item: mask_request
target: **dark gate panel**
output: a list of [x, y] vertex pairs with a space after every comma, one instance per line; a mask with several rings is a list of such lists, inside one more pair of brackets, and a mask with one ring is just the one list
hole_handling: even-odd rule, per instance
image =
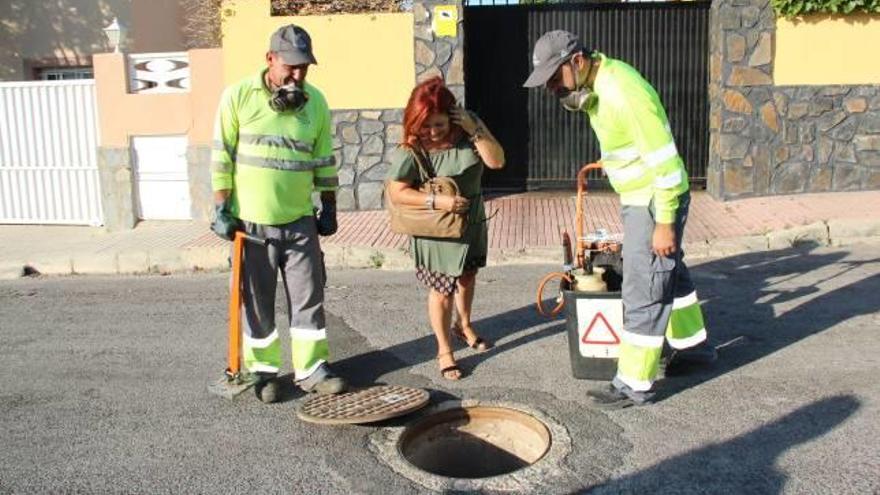
[[465, 89], [466, 107], [476, 111], [504, 147], [507, 165], [503, 171], [485, 170], [483, 185], [497, 189], [525, 189], [529, 171], [529, 132], [528, 93], [521, 85], [530, 70], [531, 47], [528, 35], [528, 10], [520, 7], [467, 7], [464, 18], [465, 40]]
[[[694, 185], [704, 185], [708, 160], [708, 24], [709, 2], [676, 2], [527, 5], [496, 7], [467, 7], [465, 14], [466, 94], [468, 106], [475, 109], [497, 134], [505, 148], [511, 169], [486, 174], [485, 186], [492, 188], [572, 188], [577, 170], [584, 164], [599, 158], [599, 147], [584, 115], [565, 112], [556, 100], [543, 91], [527, 91], [520, 86], [530, 71], [531, 46], [543, 32], [553, 29], [566, 29], [579, 34], [586, 45], [635, 66], [657, 90], [667, 111], [679, 151]], [[526, 108], [524, 121], [520, 107], [524, 97]]]

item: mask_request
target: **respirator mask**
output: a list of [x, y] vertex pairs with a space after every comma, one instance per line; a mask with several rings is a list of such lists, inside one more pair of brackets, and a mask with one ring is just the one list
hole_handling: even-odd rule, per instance
[[303, 108], [308, 100], [308, 96], [306, 92], [294, 83], [275, 88], [269, 101], [269, 105], [274, 111], [279, 113], [288, 112], [296, 112]]
[[590, 97], [594, 93], [590, 88], [583, 88], [581, 89], [569, 92], [566, 96], [560, 98], [560, 102], [564, 109], [571, 112], [583, 112], [587, 108]]
[[[564, 109], [571, 112], [582, 112], [587, 108], [590, 98], [593, 94], [593, 90], [589, 87], [586, 84], [592, 70], [592, 58], [587, 54], [587, 59], [590, 64], [589, 69], [581, 80], [576, 81], [576, 89], [572, 91], [567, 91], [563, 94], [559, 95], [559, 100]], [[577, 78], [578, 72], [573, 61], [569, 60], [573, 73]]]

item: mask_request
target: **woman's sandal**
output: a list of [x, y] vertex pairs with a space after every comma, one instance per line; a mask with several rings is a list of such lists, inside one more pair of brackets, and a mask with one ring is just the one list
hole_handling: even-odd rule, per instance
[[451, 328], [452, 333], [469, 347], [473, 349], [478, 353], [483, 353], [491, 350], [494, 346], [494, 344], [485, 340], [481, 337], [477, 336], [473, 342], [469, 342], [466, 336], [461, 328], [458, 324], [454, 324]]
[[[437, 356], [438, 365], [442, 366], [440, 363], [442, 358], [449, 355], [449, 359], [453, 362], [453, 364], [445, 367], [441, 367], [440, 372], [441, 377], [448, 380], [455, 381], [460, 380], [463, 375], [462, 371], [455, 361], [453, 355], [453, 351], [442, 353]], [[458, 371], [458, 376], [454, 377], [449, 376], [449, 373]]]

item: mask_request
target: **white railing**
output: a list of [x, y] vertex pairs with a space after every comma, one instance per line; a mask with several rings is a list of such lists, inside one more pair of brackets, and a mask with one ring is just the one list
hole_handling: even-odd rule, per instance
[[170, 52], [166, 53], [128, 54], [129, 84], [129, 91], [133, 93], [144, 94], [188, 92], [190, 88], [190, 74], [189, 59], [186, 52]]
[[0, 223], [31, 224], [76, 224], [101, 225], [103, 221], [97, 161], [98, 131], [94, 80], [75, 80], [71, 81], [0, 82]]

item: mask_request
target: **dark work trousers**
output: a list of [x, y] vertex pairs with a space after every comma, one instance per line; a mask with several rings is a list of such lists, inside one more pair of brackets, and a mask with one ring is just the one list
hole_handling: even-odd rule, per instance
[[242, 314], [246, 365], [253, 371], [276, 372], [281, 363], [275, 315], [275, 304], [277, 280], [280, 271], [286, 293], [293, 352], [293, 365], [297, 379], [305, 378], [319, 365], [327, 360], [327, 350], [323, 302], [324, 272], [318, 234], [314, 217], [306, 216], [288, 224], [273, 226], [244, 222], [246, 233], [269, 240], [267, 247], [246, 241], [243, 256], [242, 293]]
[[[652, 250], [655, 221], [653, 204], [648, 206], [623, 205], [622, 212], [624, 226], [622, 291], [624, 318], [617, 380], [636, 390], [649, 390], [657, 373], [664, 339], [669, 339], [670, 345], [677, 348], [690, 347], [705, 340], [705, 332], [693, 282], [683, 259], [681, 245], [690, 203], [690, 193], [686, 192], [680, 196], [675, 218], [676, 252], [670, 257], [656, 255]], [[674, 310], [679, 313], [679, 317], [669, 322]], [[674, 331], [675, 322], [681, 322]]]

